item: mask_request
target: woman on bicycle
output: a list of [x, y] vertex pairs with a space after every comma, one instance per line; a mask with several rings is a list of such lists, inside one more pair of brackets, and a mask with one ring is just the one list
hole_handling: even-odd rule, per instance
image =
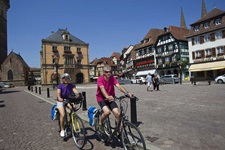
[[[129, 93], [124, 87], [120, 85], [116, 79], [111, 73], [111, 68], [109, 65], [105, 65], [103, 68], [103, 75], [99, 77], [98, 76], [97, 85], [97, 90], [96, 95], [97, 101], [103, 112], [102, 117], [101, 115], [99, 124], [101, 125], [103, 125], [104, 120], [110, 115], [110, 110], [112, 111], [115, 117], [116, 123], [118, 122], [120, 114], [118, 107], [115, 101], [114, 102], [115, 92], [114, 85], [122, 92], [126, 95], [132, 98], [133, 94]], [[103, 128], [102, 126], [100, 127]]]
[[[71, 80], [71, 78], [69, 74], [68, 73], [64, 73], [61, 77], [62, 81], [62, 83], [58, 85], [57, 90], [57, 108], [59, 112], [60, 116], [60, 136], [63, 137], [65, 136], [64, 123], [65, 114], [66, 114], [63, 103], [64, 99], [67, 99], [70, 94], [75, 93], [78, 99], [79, 95], [79, 92], [78, 91], [73, 84], [69, 83], [69, 80]], [[67, 106], [69, 109], [73, 109], [72, 108], [70, 104], [67, 104]]]

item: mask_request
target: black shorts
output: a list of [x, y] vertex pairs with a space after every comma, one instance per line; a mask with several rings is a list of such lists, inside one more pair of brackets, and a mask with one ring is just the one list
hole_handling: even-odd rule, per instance
[[98, 103], [101, 108], [101, 110], [104, 106], [108, 106], [111, 111], [115, 108], [119, 108], [118, 107], [115, 101], [110, 101], [112, 102], [106, 101], [102, 101], [98, 102]]

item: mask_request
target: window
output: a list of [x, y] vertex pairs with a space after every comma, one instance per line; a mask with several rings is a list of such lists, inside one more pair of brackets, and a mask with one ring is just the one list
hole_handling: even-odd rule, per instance
[[206, 42], [210, 41], [210, 36], [208, 34], [204, 36], [204, 42]]
[[217, 25], [221, 24], [222, 20], [221, 18], [217, 18], [216, 20], [215, 18], [215, 25]]
[[158, 47], [157, 50], [158, 54], [162, 52], [161, 47]]
[[169, 44], [168, 47], [169, 50], [173, 50], [173, 44]]
[[81, 60], [77, 60], [77, 64], [81, 64]]
[[205, 52], [206, 56], [211, 56], [211, 49], [206, 49]]
[[170, 58], [168, 57], [166, 57], [165, 60], [166, 63], [170, 62]]
[[57, 50], [57, 46], [52, 46], [52, 50]]
[[194, 31], [199, 31], [199, 25], [195, 25], [197, 26], [194, 26]]
[[216, 48], [217, 50], [217, 54], [223, 54], [224, 52], [224, 50], [222, 46]]
[[70, 51], [70, 46], [64, 46], [64, 51]]
[[13, 80], [13, 74], [12, 70], [9, 70], [8, 73], [8, 80]]
[[195, 58], [200, 58], [201, 56], [201, 51], [196, 51], [195, 56], [197, 57]]
[[200, 43], [200, 39], [201, 38], [197, 37], [195, 39], [195, 44], [199, 44]]
[[222, 37], [222, 33], [223, 32], [219, 31], [215, 33], [215, 38], [217, 39], [221, 39]]
[[162, 64], [162, 58], [159, 58], [158, 60], [158, 64]]
[[74, 60], [73, 57], [67, 57], [65, 60], [65, 64], [68, 65], [73, 65], [74, 64]]
[[203, 25], [205, 29], [208, 28], [209, 28], [209, 22], [204, 23]]
[[77, 48], [77, 53], [81, 53], [81, 48]]

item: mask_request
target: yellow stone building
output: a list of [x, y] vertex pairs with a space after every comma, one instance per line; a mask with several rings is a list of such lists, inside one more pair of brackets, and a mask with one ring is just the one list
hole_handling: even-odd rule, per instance
[[59, 84], [61, 81], [61, 75], [64, 73], [69, 73], [71, 76], [71, 83], [87, 83], [90, 81], [89, 74], [89, 51], [88, 53], [89, 44], [84, 42], [71, 34], [70, 33], [67, 29], [60, 29], [56, 32], [52, 32], [52, 34], [48, 37], [46, 39], [42, 39], [42, 48], [40, 52], [41, 72], [41, 84], [43, 85], [54, 84]]

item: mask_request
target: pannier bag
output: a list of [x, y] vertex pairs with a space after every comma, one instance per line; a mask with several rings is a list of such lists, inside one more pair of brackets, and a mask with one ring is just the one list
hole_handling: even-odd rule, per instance
[[59, 113], [57, 107], [57, 105], [55, 104], [52, 105], [51, 114], [51, 120], [58, 120], [59, 118]]
[[97, 113], [97, 111], [98, 111], [96, 107], [92, 106], [91, 105], [88, 109], [89, 125], [92, 126], [94, 126], [94, 118]]

